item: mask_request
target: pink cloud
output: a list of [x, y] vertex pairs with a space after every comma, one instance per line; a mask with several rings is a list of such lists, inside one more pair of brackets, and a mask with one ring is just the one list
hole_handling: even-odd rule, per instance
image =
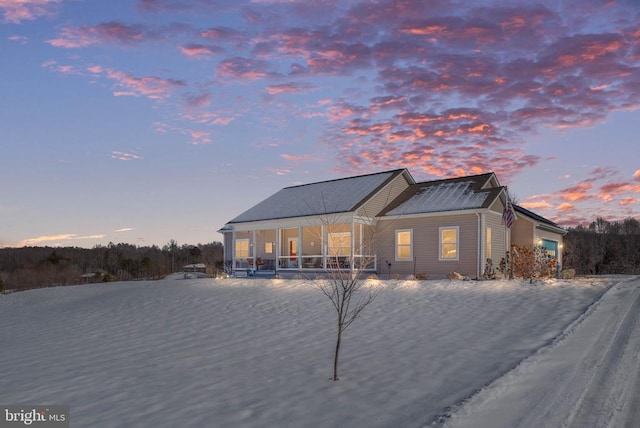
[[304, 162], [313, 160], [317, 159], [315, 155], [309, 154], [300, 155], [286, 154], [281, 154], [280, 156], [285, 159], [291, 161], [300, 162]]
[[[235, 118], [234, 116], [227, 116], [225, 111], [219, 112], [212, 112], [208, 111], [200, 112], [192, 112], [180, 115], [179, 119], [184, 120], [199, 124], [210, 125], [216, 125], [225, 126], [231, 123]], [[235, 112], [234, 115], [240, 114], [239, 112]]]
[[113, 151], [111, 156], [113, 160], [114, 159], [125, 161], [134, 160], [139, 160], [143, 159], [143, 157], [135, 153], [129, 153], [118, 151]]
[[153, 27], [142, 24], [127, 24], [115, 21], [92, 25], [84, 25], [77, 27], [64, 27], [57, 37], [46, 42], [53, 46], [70, 49], [86, 47], [99, 44], [134, 45], [149, 41], [160, 41], [172, 37], [193, 33], [193, 30], [188, 25], [182, 24], [175, 24], [159, 27]]
[[97, 65], [93, 65], [88, 67], [87, 66], [87, 71], [88, 71], [93, 74], [101, 74], [104, 70], [102, 66]]
[[58, 37], [47, 41], [52, 46], [71, 49], [74, 48], [80, 48], [108, 42], [114, 42], [124, 44], [131, 44], [138, 43], [144, 40], [147, 35], [147, 29], [140, 25], [128, 25], [116, 22], [97, 24], [96, 26], [86, 25], [79, 27], [68, 27], [63, 29]]
[[249, 58], [235, 57], [236, 58], [227, 59], [220, 62], [217, 69], [217, 76], [228, 79], [251, 80], [263, 79], [268, 77], [275, 76], [274, 72], [269, 71], [270, 65], [267, 61], [258, 60]]
[[0, 0], [0, 11], [3, 15], [3, 22], [17, 24], [25, 20], [32, 20], [50, 13], [54, 10], [55, 6], [62, 2], [62, 0]]
[[183, 98], [186, 104], [189, 109], [199, 109], [210, 106], [213, 99], [213, 95], [209, 93], [204, 93], [196, 95], [184, 95]]
[[20, 35], [12, 35], [7, 38], [8, 40], [16, 42], [22, 45], [26, 45], [27, 44], [29, 40], [28, 37]]
[[17, 248], [29, 246], [38, 246], [44, 243], [49, 246], [54, 246], [61, 245], [61, 243], [66, 242], [79, 240], [102, 239], [106, 235], [102, 234], [87, 235], [83, 236], [75, 234], [56, 234], [54, 235], [45, 235], [33, 238], [28, 238], [17, 242], [7, 243], [2, 243], [0, 247], [13, 248]]
[[170, 132], [176, 132], [179, 134], [187, 137], [187, 143], [194, 145], [207, 145], [212, 143], [211, 133], [207, 131], [193, 129], [191, 128], [179, 127], [171, 125], [166, 123], [160, 122], [156, 122], [154, 125], [157, 132], [165, 133]]
[[574, 202], [583, 200], [589, 197], [589, 191], [593, 188], [592, 184], [588, 181], [582, 181], [573, 186], [564, 189], [559, 192], [559, 194], [563, 199]]
[[313, 85], [302, 83], [292, 82], [288, 83], [272, 85], [266, 87], [266, 92], [270, 95], [277, 95], [285, 93], [295, 93], [306, 92], [315, 89]]
[[72, 75], [81, 75], [83, 72], [70, 65], [59, 65], [56, 61], [52, 60], [48, 60], [41, 64], [42, 67], [61, 74]]
[[193, 44], [187, 44], [179, 46], [181, 53], [186, 56], [194, 58], [206, 58], [217, 55], [225, 51], [220, 47], [211, 45]]
[[154, 76], [136, 77], [126, 73], [111, 69], [106, 70], [106, 77], [115, 81], [117, 90], [113, 92], [114, 96], [135, 96], [133, 97], [143, 96], [155, 100], [163, 100], [169, 97], [172, 91], [187, 86], [185, 81], [174, 79], [167, 79]]
[[640, 181], [640, 169], [634, 172], [633, 176], [636, 181]]
[[570, 211], [575, 209], [575, 206], [569, 203], [563, 203], [558, 206], [555, 208], [559, 211], [563, 212]]

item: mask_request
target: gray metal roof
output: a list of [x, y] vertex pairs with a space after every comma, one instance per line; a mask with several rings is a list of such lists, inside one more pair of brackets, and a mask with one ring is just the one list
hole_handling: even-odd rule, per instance
[[487, 208], [500, 193], [503, 187], [494, 187], [483, 189], [493, 174], [489, 173], [479, 175], [419, 183], [412, 185], [379, 214], [383, 216], [390, 216], [431, 213], [472, 209]]
[[403, 173], [413, 180], [406, 169], [400, 169], [391, 171], [295, 186], [284, 188], [233, 219], [229, 223], [239, 223], [297, 217], [310, 216], [354, 211], [364, 202], [396, 176]]

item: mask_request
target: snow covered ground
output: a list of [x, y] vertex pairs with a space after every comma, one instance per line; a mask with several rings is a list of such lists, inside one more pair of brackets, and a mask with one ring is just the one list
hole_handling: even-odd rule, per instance
[[[240, 279], [199, 279], [117, 283], [41, 289], [0, 296], [0, 403], [70, 405], [72, 427], [419, 427], [444, 424], [454, 427], [558, 426], [557, 421], [603, 421], [617, 408], [617, 422], [638, 421], [638, 374], [640, 278], [612, 277], [532, 284], [516, 281], [467, 282], [457, 281], [378, 281], [383, 291], [346, 332], [341, 353], [340, 382], [331, 382], [335, 313], [329, 301], [310, 282], [294, 280]], [[584, 413], [585, 405], [600, 401], [598, 390], [612, 395], [612, 402], [604, 405], [600, 417]]]

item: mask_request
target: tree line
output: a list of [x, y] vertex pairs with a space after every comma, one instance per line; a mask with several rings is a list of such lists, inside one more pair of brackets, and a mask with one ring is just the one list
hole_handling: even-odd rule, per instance
[[568, 233], [564, 236], [563, 268], [574, 268], [577, 274], [589, 275], [612, 274], [640, 274], [640, 220], [629, 218], [619, 221], [608, 221], [602, 218], [598, 218], [587, 226], [580, 226], [568, 229]]
[[0, 290], [16, 290], [61, 285], [68, 285], [86, 282], [131, 280], [144, 279], [159, 279], [170, 273], [182, 271], [184, 264], [204, 263], [207, 267], [207, 273], [214, 274], [223, 267], [223, 247], [220, 242], [192, 245], [179, 245], [174, 239], [170, 242], [162, 247], [155, 246], [140, 246], [124, 243], [110, 243], [105, 246], [99, 245], [90, 249], [75, 247], [38, 247], [6, 248], [0, 249]]

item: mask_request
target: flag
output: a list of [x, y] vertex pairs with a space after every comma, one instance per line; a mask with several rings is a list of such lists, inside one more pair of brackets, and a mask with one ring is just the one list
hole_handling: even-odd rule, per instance
[[511, 228], [515, 218], [515, 214], [508, 194], [507, 192], [506, 199], [506, 205], [504, 211], [503, 210], [502, 222], [507, 228]]

